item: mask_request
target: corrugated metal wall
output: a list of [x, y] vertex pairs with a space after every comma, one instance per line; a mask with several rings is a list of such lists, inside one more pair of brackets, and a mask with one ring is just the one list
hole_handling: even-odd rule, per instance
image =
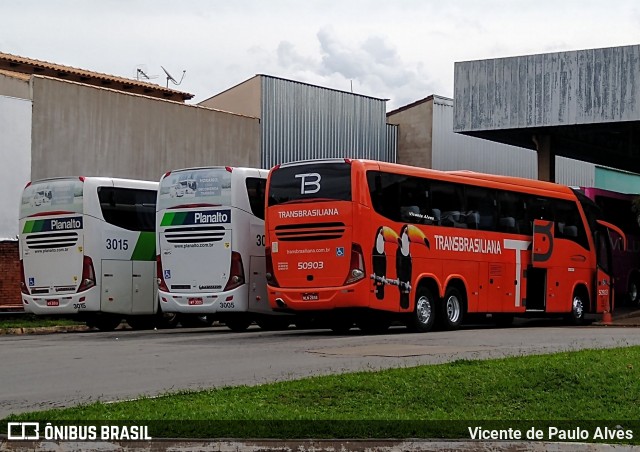
[[455, 63], [454, 75], [455, 120], [454, 129], [458, 132], [598, 123], [621, 121], [640, 120], [640, 78], [640, 45], [533, 55]]
[[[446, 170], [466, 169], [481, 172], [537, 179], [537, 157], [536, 152], [528, 149], [503, 144], [453, 132], [453, 99], [433, 95], [433, 139], [432, 143], [433, 169]], [[595, 168], [594, 164], [558, 156], [556, 160], [556, 182], [566, 185], [575, 186], [595, 186]]]
[[277, 164], [299, 160], [322, 158], [363, 158], [386, 161], [395, 161], [395, 149], [389, 149], [386, 119], [386, 101], [268, 76], [262, 76], [261, 116], [262, 128], [262, 167], [269, 168]]
[[434, 169], [443, 170], [451, 170], [466, 169], [481, 172], [537, 179], [537, 157], [534, 151], [518, 147], [506, 145], [491, 141], [459, 134], [453, 132], [453, 119], [454, 111], [452, 99], [433, 95], [432, 165]]

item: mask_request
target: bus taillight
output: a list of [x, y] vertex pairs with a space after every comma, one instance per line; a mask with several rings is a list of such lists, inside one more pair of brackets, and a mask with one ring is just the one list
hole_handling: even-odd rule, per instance
[[24, 272], [24, 266], [23, 261], [24, 260], [20, 259], [20, 272], [21, 280], [20, 284], [21, 288], [21, 292], [26, 295], [30, 295], [30, 293], [28, 287], [26, 283], [26, 280]]
[[96, 280], [95, 273], [93, 265], [92, 260], [89, 256], [84, 256], [83, 261], [82, 277], [81, 282], [78, 288], [77, 292], [81, 292], [90, 289], [96, 285]]
[[231, 257], [230, 274], [229, 279], [226, 285], [224, 290], [228, 291], [236, 288], [245, 283], [245, 278], [243, 266], [241, 256], [238, 252], [233, 251]]
[[352, 245], [350, 265], [349, 268], [349, 272], [345, 281], [345, 286], [356, 282], [364, 278], [365, 275], [364, 260], [363, 254], [360, 245], [353, 243]]
[[269, 285], [273, 287], [279, 287], [274, 271], [271, 251], [271, 247], [267, 246], [265, 249], [266, 271], [266, 278]]
[[169, 292], [168, 286], [167, 285], [164, 279], [162, 263], [160, 254], [159, 256], [158, 254], [156, 257], [157, 266], [156, 264], [156, 269], [158, 289], [161, 291], [165, 292]]
[[229, 280], [224, 288], [225, 291], [233, 289], [240, 286], [244, 284], [244, 269], [242, 266], [242, 258], [238, 252], [232, 250], [231, 255], [231, 268], [229, 272]]

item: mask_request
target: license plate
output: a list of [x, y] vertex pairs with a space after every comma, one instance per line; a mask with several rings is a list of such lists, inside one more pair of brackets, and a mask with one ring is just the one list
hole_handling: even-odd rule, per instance
[[47, 306], [59, 306], [59, 300], [55, 299], [53, 300], [47, 300], [46, 303]]
[[314, 301], [319, 300], [319, 294], [317, 293], [303, 293], [302, 296], [302, 300], [305, 301]]
[[189, 298], [188, 301], [188, 305], [192, 306], [197, 305], [203, 305], [203, 299], [201, 298]]

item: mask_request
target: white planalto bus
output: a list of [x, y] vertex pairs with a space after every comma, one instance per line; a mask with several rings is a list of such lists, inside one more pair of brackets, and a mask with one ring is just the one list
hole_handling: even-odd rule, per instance
[[[233, 331], [245, 331], [254, 320], [262, 329], [278, 329], [288, 327], [292, 316], [273, 312], [267, 300], [265, 270], [264, 237], [264, 205], [267, 170], [235, 167], [206, 167], [176, 170], [166, 173], [160, 181], [157, 204], [157, 270], [160, 304], [163, 312], [179, 313], [183, 326], [189, 317], [206, 317], [209, 322], [216, 320], [223, 322]], [[191, 187], [187, 197], [175, 188], [183, 186]]]
[[20, 207], [19, 242], [22, 300], [25, 311], [38, 315], [61, 315], [78, 314], [91, 326], [104, 330], [113, 330], [124, 318], [134, 328], [150, 328], [159, 320], [155, 262], [155, 207], [158, 183], [153, 182], [100, 177], [72, 177], [41, 180], [27, 184], [23, 192]]

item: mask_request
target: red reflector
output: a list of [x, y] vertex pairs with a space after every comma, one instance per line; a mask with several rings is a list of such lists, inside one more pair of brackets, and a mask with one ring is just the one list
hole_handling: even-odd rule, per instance
[[225, 301], [229, 301], [233, 300], [233, 295], [229, 296], [228, 296]]

